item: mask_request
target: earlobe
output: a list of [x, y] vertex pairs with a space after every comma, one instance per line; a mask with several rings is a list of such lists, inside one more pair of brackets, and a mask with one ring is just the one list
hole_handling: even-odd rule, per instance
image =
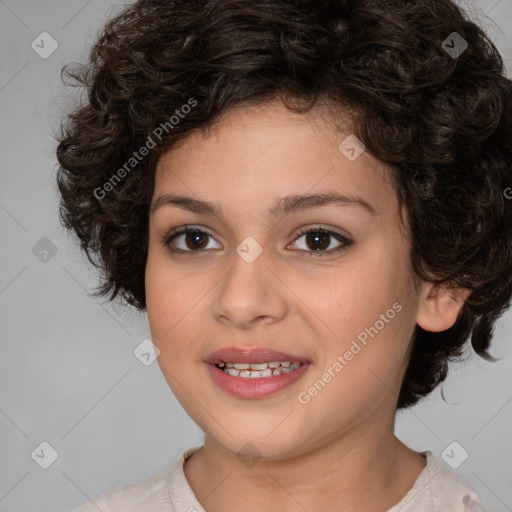
[[446, 330], [452, 327], [456, 322], [465, 301], [472, 291], [454, 286], [440, 284], [436, 285], [432, 283], [425, 283], [420, 296], [416, 322], [423, 330], [434, 332], [438, 332]]

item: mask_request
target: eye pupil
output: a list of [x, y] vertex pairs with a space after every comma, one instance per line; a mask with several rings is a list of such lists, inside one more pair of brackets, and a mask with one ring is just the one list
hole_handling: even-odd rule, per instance
[[[305, 238], [306, 249], [299, 247], [299, 251], [310, 257], [329, 256], [336, 254], [345, 250], [352, 245], [352, 241], [337, 233], [317, 227], [312, 229], [304, 231], [297, 235], [296, 240]], [[193, 229], [189, 226], [185, 226], [162, 240], [171, 253], [208, 253], [208, 247], [210, 239], [215, 239], [214, 236], [199, 229]], [[340, 244], [339, 247], [329, 250], [330, 243], [334, 237]], [[177, 238], [181, 242], [174, 242]], [[185, 244], [180, 248], [181, 244]]]
[[[326, 249], [329, 245], [328, 239], [330, 235], [326, 233], [312, 232], [307, 234], [306, 238], [308, 247], [312, 249], [317, 250]], [[312, 238], [314, 240], [313, 245], [310, 245], [309, 242]], [[316, 245], [319, 240], [323, 240], [323, 243], [320, 243], [320, 245]], [[327, 239], [327, 243], [325, 243], [326, 241]]]
[[[202, 248], [207, 245], [207, 242], [205, 234], [197, 231], [189, 231], [186, 235], [185, 239], [187, 247], [192, 248], [198, 248], [195, 244], [199, 244], [200, 248]], [[203, 243], [200, 242], [201, 239], [203, 239]]]

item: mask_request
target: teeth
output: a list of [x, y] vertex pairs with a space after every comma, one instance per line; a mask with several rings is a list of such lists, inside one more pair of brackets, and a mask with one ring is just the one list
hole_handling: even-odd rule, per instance
[[269, 366], [268, 363], [252, 363], [251, 362], [250, 367], [252, 370], [263, 370], [268, 369]]
[[216, 365], [229, 375], [244, 378], [258, 378], [274, 376], [293, 371], [300, 367], [302, 363], [297, 361], [292, 363], [287, 361], [283, 362], [253, 363], [237, 363], [221, 362]]

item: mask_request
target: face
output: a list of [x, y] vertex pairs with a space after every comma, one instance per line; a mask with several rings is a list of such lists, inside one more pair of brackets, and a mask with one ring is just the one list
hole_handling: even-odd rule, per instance
[[[273, 102], [262, 106], [233, 110], [207, 134], [196, 132], [161, 157], [156, 171], [146, 273], [147, 312], [153, 343], [160, 349], [159, 366], [180, 403], [202, 430], [224, 448], [235, 454], [247, 443], [255, 445], [263, 458], [276, 459], [300, 455], [332, 441], [344, 433], [393, 416], [416, 319], [418, 302], [409, 255], [410, 246], [401, 223], [398, 202], [387, 168], [365, 151], [353, 161], [352, 152], [344, 153], [338, 147], [351, 133], [349, 128], [336, 128], [318, 111], [302, 115], [289, 112], [281, 103]], [[270, 365], [266, 370], [244, 369], [250, 363], [301, 363], [297, 365]], [[214, 364], [243, 364], [228, 374]], [[326, 201], [337, 195], [345, 199]]]

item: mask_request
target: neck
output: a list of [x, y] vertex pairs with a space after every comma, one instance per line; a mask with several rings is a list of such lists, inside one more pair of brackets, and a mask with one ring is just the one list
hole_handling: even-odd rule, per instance
[[326, 507], [347, 512], [385, 512], [399, 501], [413, 485], [426, 464], [425, 459], [402, 443], [394, 436], [392, 427], [377, 437], [374, 431], [360, 427], [296, 457], [278, 460], [255, 459], [252, 464], [248, 464], [206, 435], [203, 448], [194, 454], [186, 461], [184, 469], [186, 477], [196, 496], [207, 512], [232, 512], [242, 510], [249, 512], [262, 510], [286, 512], [303, 509], [309, 512], [325, 511]]

